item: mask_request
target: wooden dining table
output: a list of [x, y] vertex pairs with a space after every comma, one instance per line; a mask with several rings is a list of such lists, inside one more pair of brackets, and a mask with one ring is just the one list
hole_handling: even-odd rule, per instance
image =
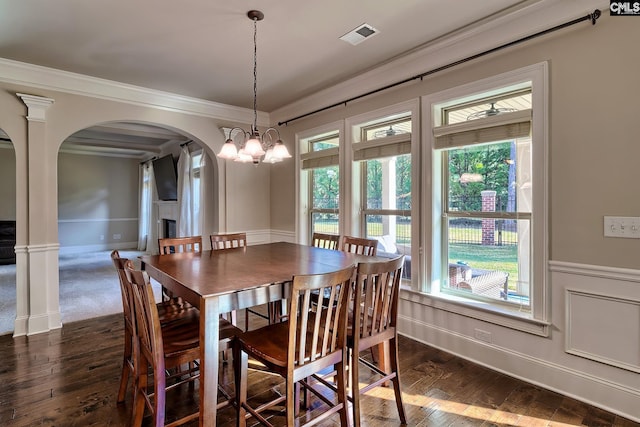
[[221, 251], [205, 251], [197, 253], [179, 253], [167, 255], [148, 255], [140, 257], [142, 268], [154, 279], [174, 294], [189, 302], [200, 310], [200, 338], [202, 353], [200, 368], [200, 426], [216, 426], [216, 416], [219, 357], [219, 316], [223, 313], [285, 299], [287, 295], [286, 283], [290, 282], [294, 275], [325, 273], [338, 270], [360, 262], [370, 262], [379, 258], [291, 243], [277, 242]]

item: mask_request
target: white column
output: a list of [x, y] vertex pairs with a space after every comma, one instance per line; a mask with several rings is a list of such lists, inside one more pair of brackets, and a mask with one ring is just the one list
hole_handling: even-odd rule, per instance
[[[25, 334], [31, 335], [62, 327], [59, 306], [59, 275], [58, 262], [59, 244], [57, 240], [57, 200], [55, 200], [57, 193], [57, 179], [52, 175], [57, 173], [56, 165], [49, 164], [47, 153], [50, 149], [47, 145], [46, 132], [46, 112], [55, 100], [48, 98], [18, 93], [17, 96], [21, 98], [27, 107], [27, 114], [28, 182], [27, 186], [28, 192], [28, 238], [25, 250], [26, 260], [26, 285], [28, 289], [28, 317]], [[18, 308], [23, 303], [17, 301]], [[16, 295], [21, 297], [21, 291]]]

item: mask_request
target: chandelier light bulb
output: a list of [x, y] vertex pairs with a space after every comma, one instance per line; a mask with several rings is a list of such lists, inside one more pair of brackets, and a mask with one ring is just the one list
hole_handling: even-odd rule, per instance
[[223, 145], [220, 151], [217, 155], [220, 158], [231, 160], [235, 160], [238, 155], [237, 149], [234, 143], [231, 139], [227, 139], [227, 140]]
[[275, 144], [273, 148], [273, 156], [281, 160], [286, 158], [290, 158], [293, 156], [291, 156], [283, 142], [279, 139], [278, 139]]

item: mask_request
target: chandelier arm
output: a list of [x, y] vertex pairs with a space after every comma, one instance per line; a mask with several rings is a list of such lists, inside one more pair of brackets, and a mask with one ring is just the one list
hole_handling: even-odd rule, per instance
[[[262, 135], [263, 145], [268, 146], [266, 147], [273, 146], [274, 144], [273, 140], [269, 132], [275, 132], [277, 136], [277, 137], [276, 141], [281, 140], [281, 138], [279, 132], [276, 128], [272, 127], [266, 129]], [[266, 139], [267, 135], [269, 138], [269, 144], [266, 144]]]
[[[250, 136], [250, 133], [240, 127], [234, 127], [229, 130], [229, 135], [227, 139], [233, 141], [231, 142], [235, 142], [232, 137], [233, 132], [234, 130], [238, 130], [242, 132], [244, 138], [245, 137]], [[244, 145], [243, 143], [241, 146]]]

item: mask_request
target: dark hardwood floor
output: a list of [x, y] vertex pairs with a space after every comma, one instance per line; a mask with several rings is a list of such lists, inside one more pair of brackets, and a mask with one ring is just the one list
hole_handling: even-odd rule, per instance
[[[127, 426], [131, 407], [131, 395], [123, 406], [115, 403], [119, 379], [122, 348], [122, 315], [112, 315], [68, 324], [60, 330], [31, 337], [13, 338], [9, 335], [0, 336], [0, 426]], [[628, 427], [640, 425], [599, 409], [498, 373], [403, 337], [401, 341], [401, 378], [409, 426], [611, 426]], [[393, 426], [399, 423], [391, 389], [378, 388], [362, 399], [364, 426]], [[253, 371], [249, 379], [249, 392], [255, 401], [266, 398], [282, 388], [277, 377]], [[172, 406], [169, 416], [197, 403], [197, 387], [194, 393], [186, 387], [168, 395], [182, 403]], [[220, 411], [218, 426], [235, 426], [235, 416], [232, 407]], [[232, 374], [229, 365], [222, 370], [224, 385], [233, 391]], [[273, 416], [275, 425], [283, 425], [283, 417]], [[322, 411], [322, 406], [314, 401], [312, 411]], [[322, 425], [339, 426], [339, 420]], [[145, 426], [151, 425], [147, 416]]]

